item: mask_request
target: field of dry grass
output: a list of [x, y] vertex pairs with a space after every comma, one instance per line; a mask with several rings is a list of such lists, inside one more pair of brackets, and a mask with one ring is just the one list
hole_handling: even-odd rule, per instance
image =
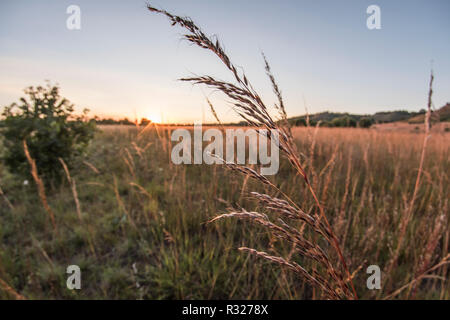
[[[375, 124], [371, 128], [379, 131], [410, 132], [415, 133], [419, 133], [424, 132], [424, 128], [423, 123], [419, 123], [411, 124], [407, 122], [395, 122], [391, 123]], [[448, 132], [450, 129], [450, 124], [447, 122], [433, 123], [433, 125], [430, 132], [437, 133]]]
[[[105, 127], [96, 137], [86, 160], [70, 172], [71, 181], [46, 192], [49, 204], [55, 215], [57, 232], [53, 231], [51, 221], [32, 182], [26, 185], [2, 168], [0, 178], [2, 190], [0, 212], [0, 297], [13, 299], [16, 294], [27, 298], [103, 298], [258, 299], [311, 299], [324, 298], [323, 292], [308, 284], [296, 273], [237, 249], [244, 246], [263, 251], [273, 256], [280, 256], [309, 270], [323, 271], [318, 262], [296, 253], [292, 246], [265, 228], [245, 221], [231, 219], [206, 223], [217, 215], [242, 206], [251, 211], [272, 214], [265, 206], [250, 196], [251, 190], [278, 198], [280, 194], [268, 187], [218, 165], [173, 165], [170, 160], [170, 129], [150, 129], [143, 133], [132, 127]], [[449, 299], [448, 266], [440, 263], [449, 253], [449, 133], [434, 133], [429, 140], [423, 170], [423, 176], [410, 220], [406, 221], [417, 175], [423, 134], [404, 132], [381, 132], [369, 129], [294, 128], [293, 133], [302, 163], [338, 238], [359, 298], [406, 298]], [[312, 214], [317, 209], [314, 200], [299, 176], [284, 159], [278, 175], [270, 179], [306, 212]], [[79, 291], [67, 291], [65, 269], [70, 263], [81, 266], [83, 289]], [[382, 271], [382, 290], [369, 290], [366, 286], [366, 267], [373, 264], [379, 265]], [[293, 225], [328, 251], [330, 245], [295, 220]]]

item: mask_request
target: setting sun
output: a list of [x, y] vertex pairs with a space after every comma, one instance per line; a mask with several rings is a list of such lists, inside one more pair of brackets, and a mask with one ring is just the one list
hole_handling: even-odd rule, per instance
[[142, 118], [145, 118], [149, 120], [153, 123], [161, 123], [162, 121], [161, 115], [153, 114], [148, 114]]

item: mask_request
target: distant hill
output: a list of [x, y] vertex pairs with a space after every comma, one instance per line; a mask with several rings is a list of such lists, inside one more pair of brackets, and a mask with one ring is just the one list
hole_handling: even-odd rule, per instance
[[[378, 123], [388, 123], [402, 121], [406, 121], [410, 123], [419, 123], [424, 121], [425, 110], [423, 109], [418, 112], [411, 112], [404, 110], [389, 111], [383, 112], [378, 112], [374, 114], [363, 114], [365, 115], [347, 113], [325, 112], [310, 114], [309, 119], [310, 125], [315, 126], [320, 121], [320, 126], [339, 127], [354, 127], [358, 126], [363, 127], [369, 127], [373, 124]], [[450, 103], [447, 104], [432, 114], [432, 118], [436, 121], [450, 121]], [[289, 118], [290, 123], [295, 126], [302, 126], [306, 125], [307, 116], [305, 115]]]
[[[326, 111], [309, 115], [309, 125], [314, 126], [320, 122], [320, 126], [335, 127], [369, 127], [374, 124], [390, 123], [402, 121], [413, 124], [418, 123], [423, 123], [425, 111], [424, 109], [417, 112], [411, 112], [403, 110], [380, 112], [373, 114], [358, 114], [331, 112]], [[432, 113], [432, 121], [438, 121], [443, 122], [450, 121], [450, 102]], [[136, 124], [126, 118], [118, 120], [109, 118], [104, 118], [94, 117], [93, 120], [102, 125], [117, 124], [134, 125]], [[289, 118], [288, 121], [294, 126], [306, 126], [307, 116], [303, 115]], [[238, 123], [227, 123], [222, 125], [247, 126], [246, 122], [242, 121]], [[144, 118], [141, 121], [140, 125], [148, 124], [150, 121]], [[205, 125], [217, 125], [214, 123], [204, 124]], [[2, 120], [0, 118], [0, 125]]]
[[388, 123], [393, 122], [402, 121], [410, 119], [410, 118], [418, 115], [425, 114], [425, 110], [422, 110], [418, 112], [411, 112], [400, 110], [401, 111], [383, 112], [379, 112], [375, 113], [372, 117], [376, 123]]
[[[431, 114], [431, 122], [436, 121], [443, 122], [450, 121], [450, 102], [445, 105]], [[423, 123], [424, 121], [424, 114], [421, 114], [416, 116], [409, 119], [408, 120], [409, 123]]]

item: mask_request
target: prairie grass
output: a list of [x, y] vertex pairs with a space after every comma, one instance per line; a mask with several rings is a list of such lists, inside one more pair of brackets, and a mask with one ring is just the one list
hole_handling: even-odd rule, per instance
[[[252, 211], [267, 213], [264, 205], [250, 197], [250, 191], [269, 195], [272, 189], [245, 177], [221, 167], [204, 165], [178, 166], [170, 163], [170, 128], [148, 129], [141, 135], [135, 127], [105, 128], [97, 134], [85, 163], [81, 162], [69, 174], [75, 180], [82, 218], [80, 222], [72, 186], [69, 181], [53, 190], [46, 190], [48, 203], [54, 212], [58, 233], [54, 233], [49, 215], [42, 205], [36, 188], [32, 183], [24, 185], [2, 167], [0, 185], [11, 206], [2, 197], [0, 209], [0, 278], [11, 290], [0, 289], [1, 298], [15, 298], [13, 291], [28, 299], [80, 298], [167, 299], [311, 299], [323, 297], [319, 291], [291, 272], [241, 251], [240, 247], [254, 248], [271, 256], [282, 256], [310, 271], [317, 267], [315, 261], [292, 254], [292, 246], [276, 237], [263, 226], [256, 226], [246, 221], [228, 219], [213, 223], [208, 221], [238, 204]], [[423, 169], [423, 178], [402, 248], [399, 253], [397, 267], [388, 274], [382, 273], [382, 290], [367, 290], [365, 271], [368, 265], [377, 264], [383, 270], [388, 264], [396, 243], [403, 212], [408, 208], [417, 175], [423, 135], [415, 133], [381, 132], [369, 129], [321, 128], [314, 134], [314, 128], [293, 128], [293, 136], [298, 150], [308, 150], [301, 158], [307, 171], [312, 172], [310, 180], [337, 235], [349, 266], [358, 296], [363, 299], [384, 298], [407, 286], [391, 298], [407, 298], [412, 296], [412, 281], [417, 278], [415, 298], [436, 299], [449, 299], [448, 267], [444, 264], [433, 270], [431, 274], [420, 274], [421, 270], [427, 271], [448, 255], [449, 239], [448, 203], [450, 158], [448, 133], [434, 133], [428, 143]], [[280, 171], [273, 181], [306, 212], [315, 209], [314, 199], [301, 183], [302, 179], [291, 170], [287, 159], [280, 163]], [[82, 271], [82, 291], [67, 291], [65, 268], [71, 264], [78, 264]], [[312, 161], [306, 160], [310, 153], [314, 154]], [[118, 205], [117, 194], [122, 204]]]
[[[177, 16], [166, 11], [147, 5], [148, 10], [167, 17], [170, 21], [172, 26], [181, 26], [187, 33], [182, 36], [187, 41], [214, 54], [226, 67], [234, 77], [234, 82], [227, 82], [208, 75], [180, 79], [180, 80], [206, 86], [219, 91], [229, 98], [233, 109], [248, 125], [267, 130], [269, 138], [289, 161], [295, 171], [302, 177], [307, 188], [314, 199], [317, 211], [311, 214], [305, 212], [285, 193], [268, 179], [251, 168], [242, 165], [226, 162], [227, 167], [272, 188], [286, 200], [281, 200], [266, 194], [251, 193], [259, 202], [263, 199], [268, 208], [277, 214], [277, 222], [272, 220], [266, 215], [262, 215], [256, 212], [250, 213], [243, 209], [238, 212], [218, 216], [212, 221], [227, 217], [236, 217], [240, 219], [246, 219], [264, 226], [277, 237], [291, 243], [293, 252], [313, 260], [321, 266], [321, 272], [315, 270], [309, 271], [294, 262], [290, 263], [280, 256], [271, 256], [264, 252], [259, 252], [253, 249], [244, 247], [240, 250], [246, 250], [292, 270], [313, 286], [317, 287], [326, 298], [335, 299], [343, 298], [350, 299], [357, 299], [357, 295], [350, 272], [336, 236], [326, 216], [318, 198], [301, 163], [292, 135], [284, 105], [282, 95], [265, 55], [262, 54], [265, 64], [266, 73], [270, 80], [273, 91], [278, 101], [275, 105], [279, 116], [275, 118], [248, 79], [244, 71], [239, 71], [225, 51], [217, 37], [208, 37], [190, 18]], [[284, 222], [281, 218], [287, 218], [291, 220], [299, 220], [314, 233], [314, 239], [305, 236], [289, 223]], [[325, 248], [319, 244], [316, 236], [321, 237], [329, 248]], [[330, 255], [336, 253], [336, 261], [330, 260]], [[208, 100], [213, 113], [216, 114], [212, 105]]]
[[[278, 186], [251, 168], [233, 163], [223, 162], [227, 167], [255, 180], [261, 184], [269, 187], [283, 198], [283, 200], [271, 195], [251, 191], [250, 195], [272, 215], [246, 210], [238, 204], [239, 210], [230, 208], [228, 213], [222, 214], [209, 221], [211, 222], [230, 217], [247, 220], [264, 227], [274, 236], [290, 244], [292, 249], [287, 258], [282, 255], [273, 255], [247, 247], [241, 247], [240, 250], [247, 251], [292, 271], [312, 286], [314, 290], [319, 289], [319, 298], [336, 299], [359, 299], [353, 283], [354, 274], [350, 273], [339, 239], [329, 221], [321, 203], [326, 201], [327, 189], [332, 174], [324, 178], [326, 187], [320, 200], [310, 179], [314, 167], [312, 161], [314, 154], [315, 135], [319, 127], [317, 126], [310, 148], [311, 152], [309, 159], [311, 168], [308, 173], [299, 157], [299, 153], [294, 142], [291, 128], [288, 121], [281, 92], [264, 53], [265, 70], [277, 99], [275, 106], [278, 112], [278, 117], [274, 118], [265, 103], [254, 88], [243, 70], [239, 71], [225, 52], [222, 45], [216, 36], [208, 37], [190, 18], [177, 16], [166, 11], [147, 5], [148, 10], [167, 17], [173, 26], [179, 26], [188, 32], [182, 36], [187, 41], [216, 55], [234, 77], [234, 82], [227, 82], [208, 75], [179, 79], [199, 85], [203, 85], [221, 92], [227, 97], [234, 111], [249, 125], [269, 130], [269, 140], [275, 140], [277, 147], [284, 155], [297, 175], [301, 177], [306, 188], [314, 200], [314, 208], [307, 212]], [[425, 117], [425, 135], [423, 141], [419, 168], [411, 201], [400, 219], [400, 230], [397, 236], [396, 248], [391, 255], [386, 271], [387, 275], [397, 267], [400, 252], [403, 246], [407, 229], [409, 225], [420, 185], [430, 128], [430, 121], [433, 91], [432, 86], [434, 77], [432, 72], [430, 80], [428, 99], [428, 110]], [[313, 266], [309, 271], [294, 261], [289, 261], [293, 255], [313, 260]], [[421, 276], [425, 272], [424, 261], [426, 266], [429, 262], [428, 258], [423, 258], [420, 271], [415, 273]], [[334, 154], [319, 176], [329, 167], [333, 169], [335, 161]], [[439, 264], [445, 265], [449, 262], [446, 255]], [[220, 123], [213, 106], [208, 99], [213, 114]], [[442, 224], [438, 224], [434, 234], [438, 236]], [[350, 171], [349, 167], [346, 183], [346, 189], [349, 185]], [[432, 239], [433, 250], [438, 239]], [[413, 288], [413, 298], [416, 292], [415, 282]], [[295, 224], [301, 220], [301, 227]], [[338, 225], [342, 225], [342, 221], [336, 221]], [[343, 204], [340, 217], [342, 219]], [[346, 201], [347, 192], [344, 197]]]

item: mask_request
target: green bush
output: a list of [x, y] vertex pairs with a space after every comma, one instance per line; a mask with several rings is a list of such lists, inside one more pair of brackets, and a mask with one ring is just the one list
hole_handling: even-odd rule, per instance
[[344, 116], [342, 117], [334, 118], [330, 123], [331, 126], [336, 127], [356, 127], [356, 120], [348, 116]]
[[358, 126], [362, 128], [369, 128], [373, 123], [373, 119], [364, 117], [365, 118], [361, 118], [358, 123]]
[[87, 120], [87, 109], [84, 110], [82, 115], [75, 115], [73, 105], [66, 99], [60, 96], [59, 87], [48, 82], [46, 86], [28, 87], [24, 91], [28, 97], [21, 98], [19, 103], [14, 103], [4, 109], [2, 115], [4, 119], [0, 125], [0, 134], [3, 138], [4, 148], [2, 158], [10, 171], [28, 178], [30, 169], [23, 148], [23, 142], [25, 139], [30, 152], [36, 163], [39, 173], [46, 182], [60, 177], [62, 166], [57, 158], [62, 158], [70, 168], [73, 164], [75, 159], [83, 154], [95, 133], [95, 122]]

